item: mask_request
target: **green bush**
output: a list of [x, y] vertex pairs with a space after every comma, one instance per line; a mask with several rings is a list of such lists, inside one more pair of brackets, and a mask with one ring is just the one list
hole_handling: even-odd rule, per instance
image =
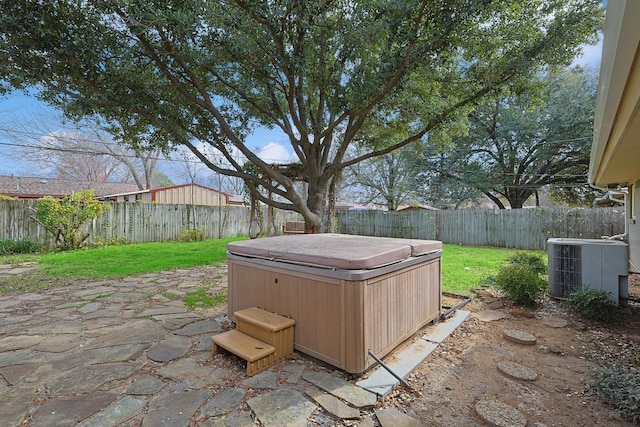
[[127, 244], [127, 238], [125, 237], [116, 238], [116, 237], [105, 238], [97, 236], [93, 240], [88, 246], [92, 248], [98, 248], [108, 246], [114, 246]]
[[615, 407], [619, 412], [621, 416], [629, 418], [636, 424], [640, 424], [640, 376], [638, 370], [628, 366], [622, 365], [617, 365], [589, 373], [593, 379], [589, 384], [590, 389], [596, 393], [602, 401]]
[[41, 225], [54, 236], [56, 246], [62, 250], [78, 249], [83, 246], [89, 235], [86, 229], [88, 224], [99, 216], [111, 206], [106, 203], [96, 200], [93, 190], [85, 191], [78, 191], [61, 199], [48, 196], [38, 199], [35, 216]]
[[534, 253], [518, 252], [511, 257], [507, 260], [512, 264], [525, 265], [527, 266], [537, 273], [542, 275], [547, 274], [547, 266], [544, 260], [538, 255]]
[[207, 230], [206, 226], [201, 228], [183, 229], [182, 233], [179, 239], [180, 241], [187, 242], [202, 241]]
[[34, 242], [29, 239], [14, 240], [8, 239], [0, 240], [0, 255], [23, 254], [36, 252], [39, 248], [38, 243]]
[[617, 307], [611, 299], [610, 293], [597, 289], [581, 288], [570, 293], [568, 297], [568, 304], [571, 309], [579, 313], [585, 318], [590, 319], [607, 322], [614, 321], [619, 318], [619, 311]]
[[530, 266], [526, 264], [511, 263], [501, 268], [496, 276], [495, 287], [517, 303], [523, 306], [533, 306], [537, 304], [545, 294], [547, 289], [547, 282], [541, 278], [539, 273]]

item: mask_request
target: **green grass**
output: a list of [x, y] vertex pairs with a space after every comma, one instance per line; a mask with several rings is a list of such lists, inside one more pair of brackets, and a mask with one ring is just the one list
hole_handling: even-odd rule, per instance
[[[495, 277], [498, 271], [506, 262], [508, 258], [521, 250], [463, 246], [452, 244], [443, 244], [442, 267], [442, 274], [443, 290], [449, 292], [458, 294], [469, 295], [471, 290], [480, 286], [489, 277]], [[526, 251], [529, 252], [543, 254], [542, 252]]]
[[227, 301], [226, 294], [222, 293], [217, 293], [212, 295], [208, 292], [215, 287], [209, 286], [202, 286], [196, 290], [188, 293], [185, 297], [184, 301], [186, 306], [189, 308], [204, 308], [213, 307]]
[[[0, 263], [14, 264], [27, 261], [38, 261], [40, 269], [38, 273], [32, 276], [24, 275], [20, 276], [20, 284], [13, 280], [5, 286], [0, 279], [0, 293], [12, 290], [32, 291], [57, 286], [72, 278], [97, 280], [105, 278], [114, 278], [180, 268], [185, 268], [222, 262], [226, 259], [226, 243], [244, 239], [243, 237], [225, 239], [214, 239], [192, 242], [169, 242], [119, 245], [65, 252], [19, 255], [0, 257]], [[494, 277], [507, 259], [518, 251], [510, 249], [502, 249], [460, 246], [453, 244], [444, 244], [442, 258], [443, 268], [442, 275], [444, 291], [468, 295], [472, 289], [480, 286], [489, 277]]]
[[41, 271], [48, 276], [66, 278], [71, 277], [95, 279], [120, 277], [181, 268], [186, 268], [217, 263], [226, 260], [226, 243], [240, 240], [244, 238], [229, 238], [227, 239], [215, 239], [193, 242], [169, 242], [120, 245], [66, 252], [59, 252], [40, 255], [37, 259]]

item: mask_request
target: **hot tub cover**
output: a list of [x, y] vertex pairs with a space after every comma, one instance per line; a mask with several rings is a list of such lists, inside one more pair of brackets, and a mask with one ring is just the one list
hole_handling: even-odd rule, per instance
[[230, 253], [241, 256], [255, 257], [293, 263], [339, 269], [352, 270], [371, 269], [398, 262], [408, 258], [421, 256], [441, 250], [442, 246], [441, 241], [389, 238], [335, 234], [308, 234], [273, 237], [229, 243], [227, 247]]

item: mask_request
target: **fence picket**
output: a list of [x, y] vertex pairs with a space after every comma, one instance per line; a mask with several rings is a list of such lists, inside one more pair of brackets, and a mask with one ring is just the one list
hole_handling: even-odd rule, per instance
[[[389, 212], [383, 211], [342, 211], [337, 214], [337, 231], [346, 234], [440, 240], [446, 243], [526, 249], [544, 250], [549, 237], [598, 238], [622, 233], [624, 229], [624, 208], [618, 208], [537, 208], [512, 210], [466, 210]], [[249, 208], [241, 206], [224, 206], [220, 207], [180, 205], [114, 203], [104, 214], [89, 225], [90, 240], [126, 239], [130, 243], [177, 240], [185, 229], [206, 229], [205, 238], [230, 237], [249, 234]], [[24, 237], [48, 246], [52, 243], [50, 235], [32, 217], [37, 200], [0, 200], [0, 239], [20, 240]], [[296, 213], [274, 209], [276, 229], [280, 230], [286, 221], [302, 219]], [[266, 214], [264, 227], [266, 231]]]
[[444, 242], [464, 245], [501, 247], [521, 249], [544, 250], [549, 237], [596, 238], [618, 234], [624, 232], [624, 208], [537, 208], [535, 209], [499, 210], [459, 210], [394, 212], [372, 211], [347, 211], [338, 213], [339, 232], [345, 234], [368, 235], [386, 237], [405, 237], [440, 240]]

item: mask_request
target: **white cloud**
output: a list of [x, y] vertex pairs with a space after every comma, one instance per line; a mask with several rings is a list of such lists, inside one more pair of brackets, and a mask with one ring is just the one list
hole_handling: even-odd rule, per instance
[[288, 150], [284, 145], [272, 142], [270, 142], [260, 149], [259, 148], [258, 156], [264, 161], [269, 163], [284, 164], [293, 162], [296, 158], [291, 151]]

